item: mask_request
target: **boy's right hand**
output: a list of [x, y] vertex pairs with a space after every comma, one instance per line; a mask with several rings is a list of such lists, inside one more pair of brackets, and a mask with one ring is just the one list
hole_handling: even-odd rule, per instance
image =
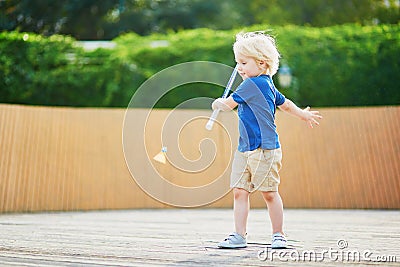
[[219, 109], [223, 111], [229, 111], [235, 108], [238, 104], [234, 101], [232, 97], [231, 96], [227, 98], [218, 98], [212, 102], [212, 109], [215, 110], [215, 109]]
[[218, 98], [214, 100], [212, 104], [212, 108], [213, 110], [220, 109], [219, 107], [222, 105], [223, 105], [223, 100], [222, 98]]

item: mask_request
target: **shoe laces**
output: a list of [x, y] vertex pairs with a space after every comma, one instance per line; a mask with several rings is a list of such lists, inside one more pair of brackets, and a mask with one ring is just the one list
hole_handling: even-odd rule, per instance
[[275, 240], [286, 241], [285, 235], [284, 235], [281, 233], [276, 233], [274, 235], [273, 233], [273, 238], [274, 242]]

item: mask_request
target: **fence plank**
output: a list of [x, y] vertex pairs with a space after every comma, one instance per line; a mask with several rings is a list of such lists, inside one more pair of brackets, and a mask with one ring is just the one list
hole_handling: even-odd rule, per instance
[[[164, 208], [168, 206], [153, 199], [143, 192], [131, 177], [125, 162], [122, 144], [122, 127], [125, 109], [42, 107], [0, 104], [0, 212], [145, 208]], [[324, 116], [320, 126], [310, 130], [302, 121], [281, 112], [277, 112], [277, 124], [284, 155], [281, 173], [282, 183], [280, 189], [286, 207], [297, 208], [400, 208], [400, 135], [398, 130], [400, 126], [400, 107], [369, 107], [365, 108], [324, 108], [320, 110]], [[203, 186], [221, 175], [229, 180], [231, 157], [238, 138], [237, 131], [226, 132], [222, 127], [217, 127], [211, 132], [207, 132], [202, 128], [203, 121], [192, 121], [190, 127], [182, 129], [180, 144], [182, 152], [191, 160], [196, 160], [203, 152], [208, 157], [213, 155], [207, 151], [213, 147], [206, 143], [200, 152], [198, 148], [200, 141], [206, 138], [214, 140], [219, 153], [211, 166], [202, 172], [194, 173], [183, 172], [169, 165], [152, 164], [160, 174], [179, 186]], [[154, 110], [149, 118], [146, 147], [149, 155], [135, 155], [140, 164], [160, 151], [161, 145], [161, 128], [165, 120], [170, 114], [170, 110]], [[208, 115], [209, 111], [175, 110], [174, 116], [186, 120], [198, 115]], [[237, 114], [224, 112], [219, 119], [234, 130], [237, 126]], [[229, 194], [208, 206], [213, 207], [231, 207], [233, 197]], [[259, 194], [252, 194], [252, 207], [265, 207]], [[137, 116], [143, 116], [144, 112], [137, 110]], [[171, 135], [167, 140], [175, 140], [177, 136]]]

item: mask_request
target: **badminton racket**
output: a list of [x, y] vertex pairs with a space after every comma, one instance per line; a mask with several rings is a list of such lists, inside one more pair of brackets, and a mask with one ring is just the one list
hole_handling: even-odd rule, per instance
[[[237, 74], [237, 65], [236, 65], [232, 73], [223, 93], [222, 98], [227, 98], [230, 90], [231, 90], [233, 83]], [[220, 111], [220, 109], [215, 109], [212, 114], [206, 125], [206, 129], [208, 130], [212, 130], [213, 125]]]

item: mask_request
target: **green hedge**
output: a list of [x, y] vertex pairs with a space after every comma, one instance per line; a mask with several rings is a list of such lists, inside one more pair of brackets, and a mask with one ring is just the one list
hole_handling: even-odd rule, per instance
[[[400, 48], [400, 25], [387, 25], [371, 26], [346, 25], [324, 28], [319, 28], [292, 26], [277, 27], [268, 32], [277, 39], [278, 47], [282, 55], [282, 61], [289, 65], [295, 78], [290, 88], [281, 88], [281, 91], [301, 105], [325, 106], [400, 105], [400, 91], [396, 77], [400, 72], [399, 56]], [[206, 29], [198, 29], [167, 35], [154, 35], [147, 37], [139, 37], [133, 34], [127, 34], [114, 40], [119, 44], [118, 52], [119, 56], [135, 61], [148, 76], [166, 67], [182, 62], [198, 60], [209, 60], [223, 63], [233, 66], [234, 62], [232, 47], [235, 34], [239, 31], [213, 31]], [[218, 97], [222, 90], [210, 90], [205, 88], [196, 88], [205, 96]], [[169, 43], [168, 47], [151, 48], [150, 44], [156, 40], [163, 40]], [[241, 30], [250, 31], [270, 29], [267, 25], [257, 25]], [[179, 103], [180, 99], [170, 100], [172, 105]]]
[[[232, 49], [235, 34], [239, 31], [215, 31], [207, 29], [196, 29], [161, 35], [157, 34], [144, 37], [133, 34], [125, 34], [115, 39], [117, 46], [113, 50], [99, 49], [92, 52], [85, 51], [77, 45], [73, 39], [62, 36], [54, 36], [47, 38], [32, 34], [11, 32], [0, 33], [0, 102], [51, 105], [122, 107], [126, 106], [134, 92], [147, 78], [161, 70], [178, 63], [202, 60], [224, 63], [233, 66], [234, 60]], [[400, 72], [400, 25], [359, 26], [355, 24], [322, 28], [301, 27], [297, 26], [274, 27], [270, 33], [276, 37], [282, 60], [290, 66], [295, 79], [290, 88], [280, 88], [283, 93], [301, 105], [327, 106], [400, 105], [400, 91], [396, 77]], [[199, 96], [217, 98], [222, 92], [222, 88], [213, 89], [208, 84], [193, 84], [180, 87], [170, 92], [158, 103], [157, 107], [173, 107], [187, 99]], [[265, 25], [257, 25], [242, 30], [262, 30], [272, 28]]]
[[349, 106], [372, 105], [400, 105], [400, 92], [398, 83], [395, 78], [400, 72], [400, 62], [399, 58], [400, 46], [400, 25], [390, 26], [384, 26], [364, 27], [352, 25], [316, 29], [304, 27], [289, 27], [281, 29], [279, 36], [279, 44], [283, 54], [292, 68], [295, 75], [298, 79], [298, 97], [300, 102], [305, 105], [310, 104], [320, 106]]
[[100, 49], [90, 52], [84, 51], [73, 39], [63, 36], [54, 36], [47, 38], [29, 33], [3, 32], [0, 36], [0, 102], [40, 105], [71, 106], [123, 106], [127, 105], [136, 85], [141, 83], [145, 80], [143, 75], [137, 70], [133, 64], [115, 57], [112, 51]]

